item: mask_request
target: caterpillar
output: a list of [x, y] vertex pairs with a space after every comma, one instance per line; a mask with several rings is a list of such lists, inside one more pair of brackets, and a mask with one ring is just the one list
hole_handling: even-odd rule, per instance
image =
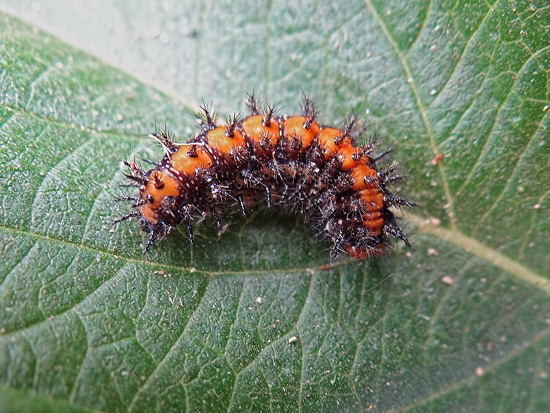
[[167, 236], [175, 226], [182, 224], [186, 227], [190, 243], [193, 244], [193, 220], [211, 215], [220, 227], [220, 215], [240, 209], [244, 216], [248, 207], [264, 201], [268, 207], [275, 205], [301, 212], [320, 238], [333, 240], [330, 250], [331, 259], [343, 252], [352, 258], [360, 260], [382, 254], [391, 239], [401, 239], [408, 247], [412, 246], [397, 223], [391, 207], [413, 207], [413, 203], [389, 191], [388, 186], [404, 176], [397, 174], [395, 162], [383, 169], [377, 169], [379, 161], [389, 153], [391, 148], [376, 154], [377, 136], [361, 146], [354, 144], [362, 131], [356, 127], [357, 117], [352, 115], [342, 129], [319, 125], [314, 105], [308, 97], [304, 97], [302, 115], [277, 116], [273, 106], [266, 103], [263, 113], [252, 93], [246, 101], [250, 114], [243, 119], [233, 115], [225, 126], [217, 126], [215, 114], [203, 103], [200, 116], [201, 132], [184, 143], [176, 143], [168, 132], [156, 132], [150, 135], [163, 149], [165, 156], [147, 172], [134, 162], [123, 161], [130, 171], [124, 175], [128, 181], [125, 185], [139, 188], [139, 194], [119, 198], [131, 202], [132, 211], [113, 222], [118, 223], [135, 217], [146, 234], [143, 253], [155, 242]]

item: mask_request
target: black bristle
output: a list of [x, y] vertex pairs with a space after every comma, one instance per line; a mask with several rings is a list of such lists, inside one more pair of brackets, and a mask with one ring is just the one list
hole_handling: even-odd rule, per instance
[[247, 95], [247, 99], [245, 101], [251, 115], [255, 115], [259, 114], [259, 112], [256, 98], [254, 92], [251, 92], [253, 93]]
[[216, 116], [214, 112], [210, 110], [204, 101], [200, 107], [201, 111], [198, 115], [198, 118], [203, 132], [208, 132], [216, 127]]

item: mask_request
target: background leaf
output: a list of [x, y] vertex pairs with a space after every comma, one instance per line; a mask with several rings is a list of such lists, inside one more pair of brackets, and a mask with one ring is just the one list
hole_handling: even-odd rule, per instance
[[[4, 1], [0, 23], [0, 244], [0, 411], [272, 411], [547, 411], [549, 407], [550, 354], [549, 247], [549, 134], [550, 8], [542, 2], [416, 2], [370, 0], [337, 4], [321, 1], [296, 5], [279, 2], [155, 2], [145, 7], [134, 2], [56, 2]], [[271, 210], [233, 220], [225, 233], [218, 235], [209, 221], [198, 226], [196, 247], [191, 248], [180, 230], [143, 257], [140, 251], [142, 237], [134, 221], [112, 230], [110, 220], [124, 213], [124, 206], [113, 203], [121, 177], [119, 159], [156, 155], [144, 134], [166, 123], [183, 140], [197, 130], [192, 113], [199, 101], [212, 102], [222, 117], [243, 110], [242, 97], [252, 90], [278, 104], [281, 112], [297, 113], [302, 91], [310, 93], [321, 110], [322, 123], [339, 124], [351, 110], [364, 115], [395, 153], [410, 179], [400, 189], [420, 204], [406, 216], [415, 251], [398, 247], [384, 257], [363, 264], [343, 259], [327, 271], [327, 245], [314, 243], [298, 217]], [[432, 161], [438, 153], [444, 157], [433, 166]]]

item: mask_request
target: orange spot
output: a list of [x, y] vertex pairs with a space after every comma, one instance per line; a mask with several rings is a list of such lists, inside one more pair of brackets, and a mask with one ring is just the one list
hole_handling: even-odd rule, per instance
[[365, 221], [374, 221], [379, 219], [382, 217], [382, 213], [379, 211], [372, 211], [374, 212], [369, 212], [365, 214], [362, 216]]
[[197, 168], [208, 168], [212, 162], [211, 158], [205, 150], [205, 147], [199, 144], [184, 144], [179, 147], [177, 151], [171, 155], [171, 163], [173, 168], [177, 171], [184, 174], [190, 175], [194, 174]]
[[271, 143], [274, 148], [278, 142], [279, 130], [279, 126], [277, 122], [273, 119], [271, 121], [269, 126], [265, 126], [262, 124], [264, 115], [254, 115], [246, 118], [242, 123], [242, 127], [246, 135], [252, 142], [252, 143], [259, 144], [261, 140], [267, 137]]
[[207, 132], [208, 144], [209, 146], [221, 152], [229, 158], [229, 155], [232, 149], [245, 146], [245, 141], [241, 133], [237, 130], [233, 130], [233, 136], [226, 136], [227, 127], [218, 127]]
[[359, 190], [367, 188], [372, 188], [374, 184], [370, 183], [365, 183], [364, 176], [376, 177], [376, 171], [372, 169], [366, 165], [360, 165], [354, 168], [353, 168], [351, 172], [351, 176], [353, 180], [353, 185], [351, 189], [354, 190]]
[[365, 228], [366, 228], [375, 235], [379, 235], [382, 233], [382, 229], [384, 224], [384, 222], [383, 218], [379, 218], [373, 220], [365, 219], [363, 223], [364, 223]]
[[354, 246], [348, 245], [344, 248], [346, 252], [350, 257], [354, 259], [361, 260], [374, 256], [378, 255], [382, 253], [384, 249], [384, 244], [380, 244], [370, 248], [362, 248]]
[[384, 196], [382, 192], [377, 188], [372, 188], [370, 189], [359, 190], [359, 194], [360, 198], [364, 205], [365, 211], [369, 212], [378, 211], [382, 209], [384, 204]]
[[139, 207], [139, 211], [145, 220], [153, 224], [155, 224], [159, 222], [156, 218], [156, 212], [151, 209], [152, 208], [147, 205], [143, 205]]
[[167, 196], [177, 197], [179, 193], [178, 183], [174, 178], [164, 172], [155, 170], [151, 174], [147, 183], [146, 184], [144, 189], [141, 193], [141, 199], [152, 199], [153, 201], [140, 206], [139, 209], [140, 214], [149, 222], [154, 224], [158, 222], [156, 215], [156, 211], [160, 208], [163, 198]]
[[351, 145], [351, 143], [341, 147], [338, 151], [340, 158], [342, 162], [342, 170], [346, 170], [354, 168], [361, 164], [361, 160], [357, 161], [353, 160], [353, 155], [357, 152], [357, 148]]
[[342, 146], [346, 146], [351, 144], [351, 139], [347, 137], [343, 139], [341, 144], [337, 145], [335, 142], [335, 138], [342, 136], [344, 134], [341, 130], [334, 128], [325, 128], [321, 128], [317, 137], [319, 144], [326, 150], [324, 159], [327, 159], [338, 151]]
[[307, 118], [302, 116], [292, 116], [284, 121], [284, 133], [287, 138], [292, 137], [298, 137], [302, 143], [302, 150], [308, 147], [311, 143], [319, 131], [319, 127], [317, 123], [313, 121], [309, 129], [304, 128], [304, 124], [307, 120]]

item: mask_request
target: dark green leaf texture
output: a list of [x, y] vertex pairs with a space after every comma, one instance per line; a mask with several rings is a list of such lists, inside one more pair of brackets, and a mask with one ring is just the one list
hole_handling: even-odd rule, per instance
[[[0, 411], [232, 411], [331, 412], [342, 411], [549, 411], [550, 361], [550, 213], [550, 133], [550, 7], [542, 1], [416, 2], [367, 0], [346, 2], [321, 1], [296, 5], [289, 2], [158, 2], [145, 7], [138, 2], [117, 2], [99, 18], [85, 20], [86, 12], [76, 6], [42, 8], [39, 26], [59, 35], [54, 37], [36, 28], [35, 2], [8, 2], [0, 27]], [[191, 249], [180, 230], [142, 257], [142, 237], [134, 221], [112, 228], [109, 222], [125, 212], [125, 206], [113, 202], [121, 180], [120, 159], [158, 156], [143, 135], [166, 124], [182, 139], [196, 130], [192, 102], [212, 102], [223, 116], [243, 110], [242, 97], [253, 89], [277, 103], [282, 112], [297, 112], [302, 91], [310, 92], [321, 110], [321, 122], [337, 125], [351, 111], [368, 115], [369, 131], [374, 125], [384, 145], [391, 145], [409, 179], [400, 188], [420, 205], [405, 216], [415, 249], [409, 252], [399, 246], [380, 259], [361, 264], [343, 259], [328, 269], [327, 245], [314, 242], [298, 216], [270, 210], [231, 219], [228, 229], [219, 235], [208, 220], [197, 227], [196, 245]], [[74, 29], [75, 37], [65, 36], [64, 28]], [[431, 161], [438, 153], [444, 156], [435, 166]]]

